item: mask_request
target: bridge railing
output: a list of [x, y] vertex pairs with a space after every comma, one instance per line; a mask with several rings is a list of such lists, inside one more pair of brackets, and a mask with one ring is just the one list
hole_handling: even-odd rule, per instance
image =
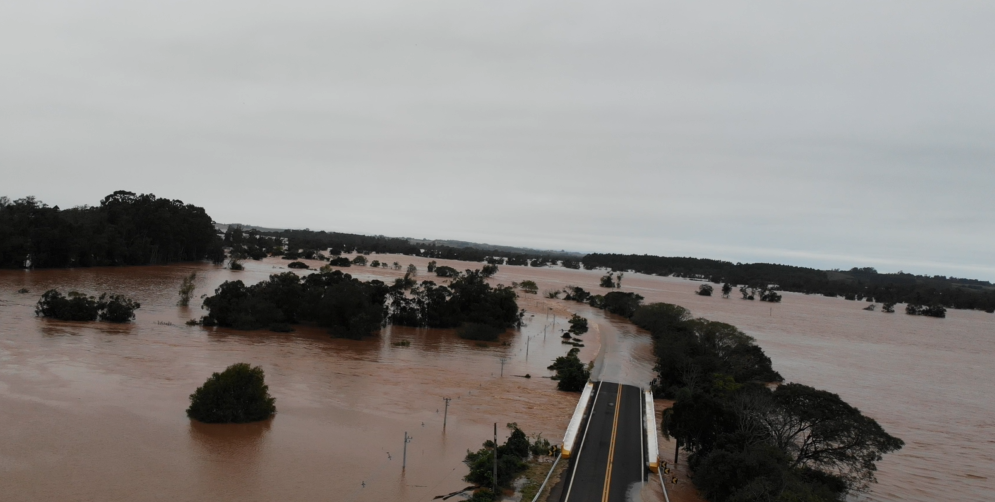
[[574, 449], [580, 431], [580, 427], [585, 413], [588, 407], [594, 387], [593, 382], [588, 382], [584, 388], [573, 415], [569, 423], [564, 436], [561, 452], [562, 458], [569, 459]]

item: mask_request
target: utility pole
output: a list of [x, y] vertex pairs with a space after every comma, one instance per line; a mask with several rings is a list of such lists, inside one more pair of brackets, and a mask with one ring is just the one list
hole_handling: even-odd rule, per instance
[[526, 356], [525, 360], [527, 361], [528, 359], [529, 347], [530, 341], [530, 337], [531, 336], [527, 337]]
[[503, 379], [503, 369], [506, 358], [502, 357], [501, 359], [500, 357], [501, 367], [501, 376]]
[[444, 431], [446, 428], [447, 418], [449, 402], [452, 400], [448, 397], [444, 397], [445, 404], [444, 425]]
[[404, 444], [402, 464], [402, 471], [405, 470], [406, 466], [406, 455], [407, 445], [413, 438], [414, 437], [409, 437], [407, 432], [405, 430], [404, 437]]
[[493, 469], [494, 481], [494, 491], [495, 495], [499, 493], [498, 490], [498, 485], [497, 464], [498, 460], [497, 457], [498, 453], [497, 434], [497, 425], [498, 424], [494, 423], [494, 465]]
[[543, 331], [544, 338], [544, 342], [546, 339], [546, 335], [547, 327], [549, 326], [544, 325], [544, 333]]

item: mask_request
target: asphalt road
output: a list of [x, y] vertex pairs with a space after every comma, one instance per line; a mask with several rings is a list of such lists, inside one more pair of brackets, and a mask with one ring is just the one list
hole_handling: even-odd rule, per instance
[[561, 502], [625, 502], [627, 492], [632, 485], [645, 480], [646, 470], [642, 391], [637, 387], [607, 382], [601, 382], [596, 385], [591, 407], [578, 440], [580, 447], [570, 460], [560, 499]]

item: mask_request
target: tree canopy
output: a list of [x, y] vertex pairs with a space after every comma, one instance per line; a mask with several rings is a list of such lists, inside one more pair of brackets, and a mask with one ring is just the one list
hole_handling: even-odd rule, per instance
[[718, 502], [756, 500], [841, 502], [848, 492], [863, 490], [873, 481], [877, 462], [886, 454], [902, 447], [902, 441], [887, 434], [882, 427], [834, 394], [796, 383], [782, 384], [771, 390], [767, 384], [784, 380], [772, 367], [771, 361], [753, 339], [732, 325], [693, 317], [687, 309], [676, 305], [659, 303], [638, 307], [631, 321], [650, 332], [654, 342], [658, 375], [652, 385], [655, 392], [677, 400], [664, 414], [663, 431], [677, 440], [677, 447], [689, 451], [689, 466], [694, 474], [694, 482], [708, 500]]
[[73, 291], [69, 293], [68, 297], [53, 289], [45, 292], [36, 305], [35, 312], [38, 316], [67, 321], [94, 321], [98, 319], [109, 322], [122, 323], [135, 319], [134, 311], [140, 308], [140, 303], [121, 295], [104, 293], [98, 298]]
[[248, 287], [241, 281], [225, 281], [203, 304], [209, 313], [204, 319], [205, 326], [215, 325], [247, 330], [265, 328], [277, 324], [311, 323], [328, 329], [335, 336], [357, 339], [367, 336], [381, 327], [384, 317], [384, 302], [389, 288], [380, 281], [363, 282], [337, 270], [328, 272], [316, 273], [301, 277], [291, 272], [271, 275], [269, 279]]
[[243, 423], [264, 420], [270, 417], [276, 412], [275, 399], [270, 396], [265, 381], [263, 368], [253, 367], [246, 363], [235, 363], [220, 373], [215, 373], [190, 396], [190, 406], [186, 411], [189, 418], [207, 423]]
[[34, 268], [49, 268], [161, 264], [180, 261], [192, 261], [210, 258], [216, 261], [223, 259], [222, 242], [216, 231], [212, 221], [203, 208], [187, 204], [177, 200], [161, 199], [152, 194], [137, 194], [125, 191], [117, 191], [103, 199], [98, 206], [84, 206], [65, 209], [50, 207], [32, 196], [12, 201], [3, 196], [0, 201], [0, 268], [23, 268], [27, 260]]

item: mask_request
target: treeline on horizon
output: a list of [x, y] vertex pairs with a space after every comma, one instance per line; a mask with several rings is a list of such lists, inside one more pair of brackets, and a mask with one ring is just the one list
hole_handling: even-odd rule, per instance
[[98, 206], [83, 206], [66, 209], [51, 207], [33, 197], [10, 200], [7, 196], [0, 197], [0, 268], [23, 268], [30, 259], [30, 266], [36, 268], [57, 268], [126, 265], [148, 265], [209, 259], [219, 262], [224, 259], [224, 252], [212, 220], [204, 209], [178, 200], [161, 199], [152, 194], [137, 194], [125, 191], [117, 191], [101, 200]]
[[[605, 269], [704, 280], [719, 284], [764, 288], [772, 285], [779, 290], [885, 303], [904, 303], [925, 311], [934, 306], [995, 312], [995, 285], [986, 281], [938, 276], [919, 276], [907, 273], [881, 274], [872, 268], [855, 268], [848, 271], [827, 271], [804, 267], [762, 263], [743, 264], [710, 259], [593, 253], [577, 260], [575, 255], [557, 252], [511, 253], [506, 250], [412, 242], [404, 238], [305, 230], [271, 231], [230, 227], [222, 240], [205, 208], [147, 194], [117, 191], [101, 200], [98, 206], [83, 206], [66, 209], [51, 207], [31, 197], [14, 200], [0, 196], [0, 268], [21, 268], [29, 261], [32, 268], [57, 268], [126, 265], [148, 265], [209, 259], [219, 264], [225, 260], [225, 247], [233, 248], [233, 257], [258, 259], [277, 254], [312, 256], [326, 250], [332, 253], [387, 253], [441, 259], [537, 267], [557, 265], [573, 269]], [[290, 244], [283, 250], [282, 239]]]
[[718, 284], [727, 283], [738, 286], [765, 287], [773, 284], [779, 290], [844, 298], [848, 300], [887, 303], [902, 303], [921, 306], [940, 305], [948, 308], [981, 310], [991, 313], [995, 312], [995, 285], [986, 281], [939, 276], [924, 276], [905, 273], [883, 274], [870, 267], [852, 269], [848, 271], [827, 271], [804, 267], [763, 263], [742, 264], [710, 259], [593, 253], [583, 256], [582, 263], [586, 270], [603, 268], [615, 271], [632, 271], [645, 274], [705, 280]]
[[540, 267], [557, 264], [563, 260], [574, 268], [579, 268], [579, 263], [572, 254], [554, 252], [520, 253], [510, 253], [506, 250], [459, 247], [430, 243], [417, 244], [403, 238], [305, 230], [262, 231], [252, 230], [259, 236], [287, 239], [292, 249], [322, 251], [327, 250], [334, 255], [346, 253], [371, 254], [397, 254], [430, 258], [489, 263]]

